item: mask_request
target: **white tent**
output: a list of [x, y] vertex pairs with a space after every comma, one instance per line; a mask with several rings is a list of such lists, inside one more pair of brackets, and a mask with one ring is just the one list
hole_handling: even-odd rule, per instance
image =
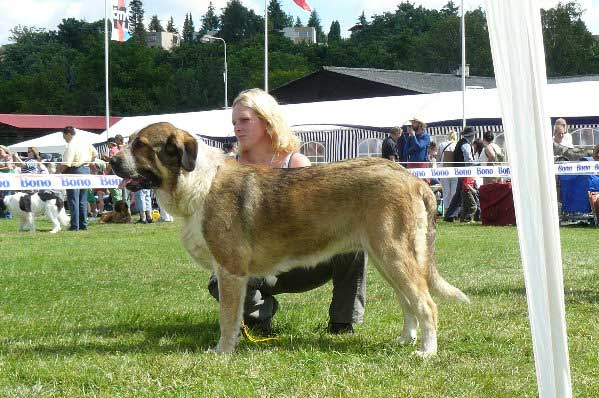
[[[61, 130], [47, 135], [8, 146], [12, 151], [19, 152], [26, 152], [28, 147], [36, 147], [40, 153], [63, 153], [65, 149], [66, 143], [63, 138]], [[89, 143], [92, 144], [105, 141], [105, 137], [98, 134], [95, 134], [85, 130], [75, 129], [77, 136]]]
[[[300, 129], [303, 125], [327, 125], [389, 127], [407, 123], [410, 118], [417, 116], [428, 123], [462, 119], [462, 92], [444, 92], [444, 93], [374, 98], [281, 105], [285, 118], [292, 127]], [[209, 111], [130, 117], [125, 117], [110, 128], [110, 137], [120, 133], [125, 137], [152, 123], [165, 121], [191, 133], [212, 137], [224, 137], [233, 135], [231, 120], [231, 109]], [[599, 81], [550, 84], [547, 89], [546, 108], [551, 117], [570, 117], [599, 116], [599, 112], [594, 99], [599, 91]], [[467, 119], [478, 118], [501, 118], [501, 111], [496, 88], [486, 90], [468, 90], [466, 97], [466, 115]]]

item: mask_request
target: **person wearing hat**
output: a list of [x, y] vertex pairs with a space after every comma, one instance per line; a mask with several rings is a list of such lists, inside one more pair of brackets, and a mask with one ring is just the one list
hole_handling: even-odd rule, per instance
[[[468, 166], [473, 162], [474, 158], [472, 147], [472, 143], [476, 134], [476, 133], [472, 127], [465, 127], [461, 134], [461, 139], [456, 143], [454, 151], [454, 167], [463, 167]], [[456, 192], [453, 197], [449, 206], [445, 211], [444, 220], [448, 222], [453, 222], [458, 216], [462, 208], [462, 206], [464, 178], [458, 178]]]
[[407, 165], [408, 168], [424, 168], [428, 167], [428, 150], [430, 143], [430, 137], [426, 130], [427, 125], [423, 121], [416, 117], [409, 121], [411, 122], [411, 128], [404, 147], [403, 150], [403, 157], [407, 159], [408, 164]]

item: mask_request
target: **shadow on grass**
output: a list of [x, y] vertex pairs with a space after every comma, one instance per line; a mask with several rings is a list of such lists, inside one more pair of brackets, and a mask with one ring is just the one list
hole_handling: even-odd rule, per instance
[[[220, 333], [218, 323], [213, 320], [196, 323], [185, 323], [177, 322], [152, 325], [148, 324], [138, 325], [125, 323], [64, 331], [58, 337], [69, 341], [64, 343], [49, 342], [44, 344], [43, 338], [36, 344], [24, 347], [5, 347], [1, 349], [17, 355], [54, 356], [77, 355], [93, 353], [98, 354], [129, 353], [147, 353], [164, 354], [182, 352], [202, 353], [216, 345]], [[286, 351], [298, 351], [345, 352], [357, 354], [371, 354], [383, 351], [413, 351], [414, 347], [405, 347], [393, 342], [394, 336], [389, 336], [389, 341], [372, 340], [363, 334], [334, 336], [322, 331], [316, 333], [312, 331], [300, 336], [289, 334], [287, 330], [276, 328], [276, 339], [265, 343], [253, 343], [241, 337], [237, 351], [258, 351], [272, 349], [278, 349]], [[72, 335], [81, 338], [81, 342], [72, 342]]]

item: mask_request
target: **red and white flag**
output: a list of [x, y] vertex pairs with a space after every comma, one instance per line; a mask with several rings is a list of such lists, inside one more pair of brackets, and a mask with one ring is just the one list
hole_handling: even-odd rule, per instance
[[125, 0], [112, 0], [112, 31], [111, 40], [122, 42], [128, 40], [131, 36], [128, 31], [128, 12], [127, 8], [125, 4]]
[[300, 7], [306, 11], [311, 12], [312, 10], [311, 6], [308, 4], [307, 0], [294, 0], [295, 3]]

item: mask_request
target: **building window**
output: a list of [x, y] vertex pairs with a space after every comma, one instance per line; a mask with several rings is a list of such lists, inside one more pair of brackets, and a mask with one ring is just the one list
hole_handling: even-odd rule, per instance
[[303, 144], [300, 149], [300, 153], [304, 155], [309, 159], [312, 164], [319, 164], [326, 163], [325, 158], [325, 147], [322, 143], [318, 142], [308, 142]]
[[382, 154], [382, 140], [377, 138], [371, 138], [361, 141], [358, 147], [358, 157], [380, 157]]
[[576, 130], [571, 133], [572, 137], [572, 142], [575, 147], [588, 148], [594, 148], [599, 142], [599, 129], [587, 128], [581, 128]]

